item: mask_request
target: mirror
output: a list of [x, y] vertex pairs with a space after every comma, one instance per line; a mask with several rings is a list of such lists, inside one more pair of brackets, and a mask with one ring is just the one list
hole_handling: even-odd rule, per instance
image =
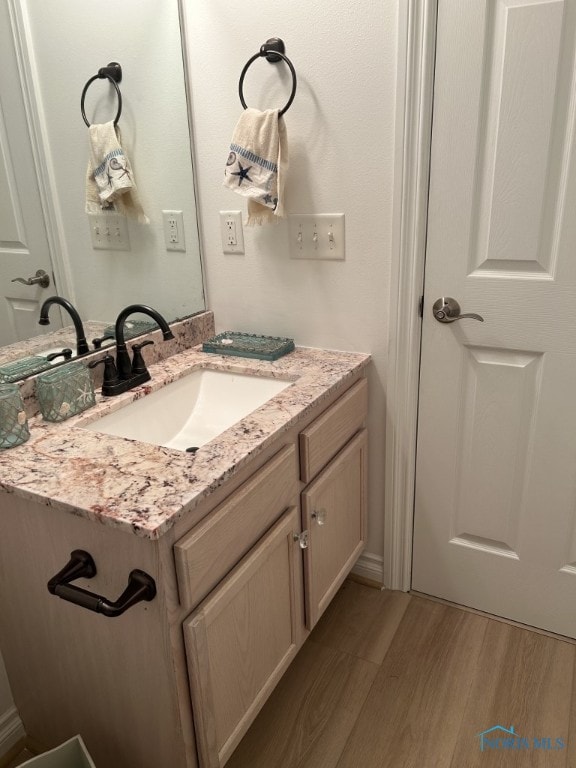
[[[57, 294], [70, 300], [85, 323], [112, 324], [121, 309], [131, 303], [150, 304], [170, 321], [205, 309], [178, 0], [100, 0], [97, 7], [71, 0], [2, 0], [0, 15], [0, 247], [0, 347], [58, 329], [60, 322], [69, 327], [71, 318], [53, 305], [48, 327], [38, 325], [39, 309], [44, 299]], [[87, 81], [112, 60], [122, 64], [122, 111], [118, 123], [123, 148], [131, 163], [140, 200], [150, 224], [111, 217], [96, 222], [85, 213], [86, 172], [89, 153], [88, 131], [80, 112], [80, 96]], [[106, 122], [117, 116], [117, 93], [107, 79], [97, 79], [90, 85], [85, 98], [85, 114], [92, 124]], [[163, 221], [182, 211], [177, 224], [181, 250], [167, 250]], [[49, 288], [11, 281], [32, 278], [42, 268], [51, 276]], [[127, 222], [128, 251], [111, 249], [121, 225]], [[105, 238], [104, 249], [93, 247], [96, 225], [99, 239]]]

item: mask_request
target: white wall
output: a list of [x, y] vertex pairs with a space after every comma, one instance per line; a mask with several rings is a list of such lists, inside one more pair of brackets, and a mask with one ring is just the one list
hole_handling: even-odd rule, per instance
[[[73, 278], [74, 299], [84, 319], [114, 320], [120, 309], [134, 301], [150, 303], [171, 318], [204, 309], [184, 82], [177, 0], [122, 0], [101, 0], [96, 4], [79, 3], [75, 0], [24, 0], [23, 9], [28, 18], [36, 63], [37, 83], [42, 102], [56, 197]], [[123, 109], [119, 124], [144, 208], [151, 221], [150, 227], [130, 222], [131, 252], [92, 250], [88, 222], [84, 209], [84, 182], [88, 156], [88, 132], [80, 113], [80, 95], [87, 80], [110, 61], [119, 61], [123, 68], [122, 84]], [[95, 81], [86, 95], [86, 115], [94, 122], [104, 122], [116, 115], [117, 99], [108, 81]], [[187, 253], [165, 252], [161, 216], [162, 210], [184, 210]]]
[[[198, 187], [209, 307], [214, 311], [218, 330], [233, 329], [294, 337], [298, 345], [370, 352], [374, 358], [370, 379], [370, 499], [368, 552], [381, 556], [383, 547], [384, 423], [392, 217], [397, 27], [397, 0], [318, 0], [313, 4], [299, 0], [277, 0], [240, 4], [231, 0], [197, 0], [186, 5]], [[286, 116], [290, 153], [290, 166], [286, 198], [288, 212], [344, 212], [346, 216], [346, 261], [337, 263], [289, 260], [287, 223], [255, 229], [245, 227], [246, 256], [226, 256], [221, 253], [218, 210], [246, 209], [245, 199], [222, 187], [223, 172], [233, 127], [241, 112], [237, 84], [242, 67], [267, 38], [281, 36], [298, 75], [298, 92]], [[289, 72], [260, 59], [250, 67], [245, 80], [244, 98], [251, 107], [268, 108], [284, 105], [291, 83]]]

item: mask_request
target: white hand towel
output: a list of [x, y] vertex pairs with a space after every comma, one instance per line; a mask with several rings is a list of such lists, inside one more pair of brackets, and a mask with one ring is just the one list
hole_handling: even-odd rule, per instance
[[224, 186], [248, 198], [248, 212], [247, 225], [258, 225], [274, 221], [276, 217], [284, 217], [283, 193], [286, 175], [288, 168], [288, 150], [286, 129], [283, 117], [279, 116], [279, 110], [267, 110], [263, 112], [249, 107], [242, 113], [234, 130], [225, 172]]
[[142, 208], [137, 191], [130, 163], [121, 145], [121, 137], [119, 129], [112, 121], [104, 124], [94, 124], [89, 126], [90, 152], [86, 181], [86, 205], [85, 209], [87, 213], [100, 213], [104, 210], [113, 211], [121, 215], [137, 219], [140, 223], [148, 224], [149, 220]]

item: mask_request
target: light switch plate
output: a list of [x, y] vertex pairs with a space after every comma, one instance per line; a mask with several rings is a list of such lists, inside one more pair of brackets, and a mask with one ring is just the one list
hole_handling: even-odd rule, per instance
[[345, 260], [345, 229], [344, 225], [345, 217], [343, 213], [334, 214], [288, 214], [290, 258], [295, 259], [330, 260]]
[[92, 245], [93, 249], [131, 251], [130, 244], [127, 221], [125, 217], [114, 213], [103, 213], [101, 214], [88, 214]]

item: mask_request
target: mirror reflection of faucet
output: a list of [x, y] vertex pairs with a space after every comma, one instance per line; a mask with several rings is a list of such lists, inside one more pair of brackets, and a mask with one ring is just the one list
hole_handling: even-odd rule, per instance
[[92, 339], [92, 342], [94, 349], [97, 350], [101, 349], [102, 347], [103, 342], [107, 340], [114, 340], [114, 336], [110, 334], [108, 334], [101, 337]]
[[78, 312], [72, 304], [67, 299], [57, 296], [52, 296], [44, 301], [41, 307], [39, 322], [40, 325], [49, 325], [50, 321], [48, 315], [49, 309], [53, 304], [57, 304], [66, 310], [70, 316], [74, 324], [76, 335], [77, 356], [89, 353], [89, 349], [81, 319]]
[[124, 327], [128, 316], [134, 313], [140, 313], [145, 314], [155, 320], [162, 332], [164, 340], [174, 339], [174, 337], [165, 319], [154, 309], [145, 305], [135, 304], [128, 306], [119, 313], [115, 326], [116, 350], [117, 348], [116, 363], [111, 355], [107, 354], [105, 358], [89, 364], [90, 369], [104, 363], [104, 373], [102, 389], [102, 396], [113, 396], [121, 394], [150, 380], [150, 374], [147, 369], [141, 351], [144, 346], [155, 343], [151, 340], [146, 340], [139, 344], [132, 344], [133, 357], [131, 361], [124, 337]]
[[66, 361], [72, 360], [73, 352], [71, 348], [65, 348], [60, 351], [51, 353], [46, 356], [46, 361], [51, 362], [58, 359], [56, 358], [62, 357]]

